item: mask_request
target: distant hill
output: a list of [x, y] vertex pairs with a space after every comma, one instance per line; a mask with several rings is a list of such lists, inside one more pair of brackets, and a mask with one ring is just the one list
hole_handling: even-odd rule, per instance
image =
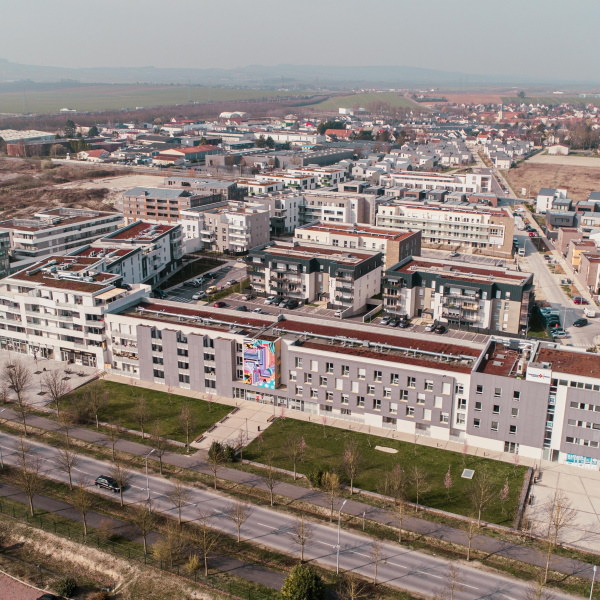
[[0, 59], [0, 84], [26, 81], [36, 83], [64, 82], [98, 83], [196, 84], [221, 87], [288, 88], [292, 89], [343, 88], [362, 86], [408, 87], [427, 86], [473, 87], [479, 85], [496, 85], [542, 83], [521, 77], [503, 77], [488, 75], [478, 75], [402, 66], [372, 66], [354, 67], [294, 65], [282, 65], [270, 66], [254, 65], [231, 69], [214, 68], [210, 69], [192, 68], [124, 67], [76, 68], [38, 66], [20, 64]]

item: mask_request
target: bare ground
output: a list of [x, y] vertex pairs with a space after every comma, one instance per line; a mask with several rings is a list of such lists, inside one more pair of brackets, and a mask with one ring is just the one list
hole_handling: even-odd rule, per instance
[[546, 187], [553, 188], [564, 188], [568, 190], [568, 196], [574, 200], [585, 200], [591, 191], [600, 191], [600, 171], [595, 168], [555, 164], [534, 164], [527, 162], [505, 173], [506, 178], [517, 195], [521, 196], [521, 187], [527, 190], [526, 196], [534, 199], [540, 188]]

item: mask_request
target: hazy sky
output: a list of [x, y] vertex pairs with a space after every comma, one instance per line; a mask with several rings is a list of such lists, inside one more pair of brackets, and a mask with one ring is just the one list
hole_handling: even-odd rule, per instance
[[589, 0], [367, 0], [89, 0], [0, 0], [0, 58], [27, 64], [80, 67], [89, 66], [232, 67], [251, 64], [398, 65], [477, 73], [520, 75], [562, 79], [597, 80], [600, 75], [600, 53], [597, 48], [600, 0]]

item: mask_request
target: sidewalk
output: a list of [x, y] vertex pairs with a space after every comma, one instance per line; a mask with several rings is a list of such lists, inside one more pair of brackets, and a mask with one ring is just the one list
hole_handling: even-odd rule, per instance
[[[545, 557], [543, 553], [531, 548], [484, 535], [478, 535], [473, 539], [472, 547], [491, 556], [496, 555], [514, 559], [540, 567], [545, 566]], [[465, 546], [469, 543], [465, 531], [415, 517], [409, 517], [404, 520], [403, 529], [421, 536], [430, 537]], [[275, 488], [275, 494], [288, 500], [305, 502], [327, 509], [329, 508], [328, 496], [321, 491], [279, 481]], [[354, 499], [349, 499], [344, 506], [344, 513], [360, 518], [364, 517], [379, 523], [393, 526], [396, 522], [394, 514], [390, 511], [372, 506]], [[190, 469], [208, 475], [212, 474], [205, 460], [206, 451], [199, 451], [193, 455], [166, 453], [163, 457], [163, 463], [182, 468]], [[268, 491], [265, 480], [260, 476], [231, 468], [223, 467], [218, 470], [218, 478], [229, 482]], [[569, 575], [574, 575], [591, 579], [593, 567], [585, 562], [554, 556], [551, 562], [551, 569]], [[70, 432], [71, 437], [94, 444], [110, 448], [111, 443], [107, 436], [92, 430], [81, 428], [73, 428]], [[148, 446], [135, 442], [120, 439], [116, 443], [116, 450], [140, 457], [147, 456]], [[60, 425], [46, 417], [32, 416], [28, 420], [29, 426], [49, 431], [60, 431]], [[19, 422], [18, 415], [8, 407], [2, 415], [8, 420]]]

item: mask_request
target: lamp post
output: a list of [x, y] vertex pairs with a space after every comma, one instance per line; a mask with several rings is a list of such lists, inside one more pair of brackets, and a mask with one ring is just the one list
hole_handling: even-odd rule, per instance
[[339, 574], [339, 567], [340, 545], [340, 539], [341, 517], [341, 512], [343, 508], [347, 501], [346, 498], [341, 505], [338, 512], [338, 523], [337, 534], [336, 557], [336, 574]]
[[146, 478], [147, 496], [147, 500], [150, 500], [149, 478], [148, 471], [148, 458], [154, 453], [156, 449], [152, 449], [149, 453], [145, 455], [145, 470]]
[[593, 577], [590, 591], [589, 600], [592, 600], [593, 594], [594, 585], [596, 576], [597, 567], [595, 564], [593, 567]]

